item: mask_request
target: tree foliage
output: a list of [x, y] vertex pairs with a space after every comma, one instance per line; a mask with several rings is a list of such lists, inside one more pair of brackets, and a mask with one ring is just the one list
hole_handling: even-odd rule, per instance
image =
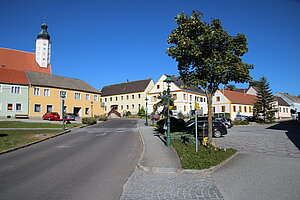
[[262, 114], [264, 123], [270, 123], [274, 121], [274, 117], [275, 111], [272, 107], [272, 103], [274, 103], [274, 98], [272, 94], [272, 92], [270, 88], [269, 83], [266, 78], [267, 77], [261, 77], [259, 82], [257, 94], [257, 100], [254, 105], [255, 110], [256, 118], [259, 118], [259, 114]]
[[171, 32], [167, 42], [172, 45], [167, 50], [167, 54], [178, 61], [178, 68], [180, 75], [180, 77], [186, 85], [192, 85], [201, 88], [205, 90], [208, 101], [209, 129], [209, 140], [211, 143], [212, 133], [212, 123], [211, 119], [212, 111], [212, 97], [218, 89], [220, 84], [227, 85], [230, 81], [241, 83], [247, 82], [251, 80], [250, 73], [250, 69], [253, 69], [253, 66], [243, 62], [240, 57], [244, 55], [248, 50], [246, 38], [245, 34], [238, 34], [235, 36], [230, 36], [223, 28], [220, 19], [212, 19], [209, 23], [202, 21], [203, 14], [198, 11], [193, 11], [190, 17], [183, 12], [179, 14], [175, 17], [175, 21], [178, 27]]
[[[159, 94], [157, 98], [159, 99], [158, 103], [154, 104], [154, 112], [157, 112], [158, 108], [162, 106], [163, 106], [163, 108], [161, 112], [158, 114], [165, 116], [163, 117], [167, 117], [168, 105], [168, 96], [166, 91], [162, 91], [164, 92], [161, 94]], [[170, 105], [168, 106], [174, 106], [174, 99], [170, 97], [169, 96], [170, 100]], [[172, 112], [170, 109], [170, 114], [172, 114]]]

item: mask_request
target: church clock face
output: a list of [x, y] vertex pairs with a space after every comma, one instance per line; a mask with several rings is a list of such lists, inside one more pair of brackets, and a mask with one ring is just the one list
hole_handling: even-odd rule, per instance
[[50, 56], [50, 45], [48, 40], [42, 39], [37, 39], [36, 46], [36, 61], [39, 65], [39, 66], [43, 68], [47, 68], [48, 65], [50, 60], [49, 58]]

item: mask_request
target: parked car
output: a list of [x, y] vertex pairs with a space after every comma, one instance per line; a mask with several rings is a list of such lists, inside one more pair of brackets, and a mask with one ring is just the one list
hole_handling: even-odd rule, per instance
[[75, 121], [76, 116], [74, 115], [76, 114], [70, 113], [65, 113], [64, 118], [64, 119], [68, 119], [72, 121]]
[[[227, 134], [227, 127], [223, 124], [220, 122], [214, 121], [212, 122], [213, 128], [213, 136], [217, 138]], [[208, 135], [208, 121], [197, 121], [197, 125], [198, 129], [197, 131], [198, 133], [198, 137], [200, 138], [207, 137]], [[195, 122], [191, 122], [186, 124], [186, 129], [188, 133], [195, 134]]]
[[217, 118], [214, 120], [222, 123], [229, 128], [230, 128], [234, 125], [233, 124], [231, 120], [230, 121], [226, 118]]
[[[200, 121], [208, 121], [208, 116], [198, 116], [197, 119], [198, 123]], [[187, 125], [195, 122], [195, 118], [193, 118], [189, 120], [186, 122], [186, 126]], [[212, 115], [212, 120], [215, 121], [214, 115], [213, 117]]]
[[59, 120], [60, 119], [60, 115], [56, 112], [49, 112], [47, 113], [46, 113], [41, 117], [45, 120]]

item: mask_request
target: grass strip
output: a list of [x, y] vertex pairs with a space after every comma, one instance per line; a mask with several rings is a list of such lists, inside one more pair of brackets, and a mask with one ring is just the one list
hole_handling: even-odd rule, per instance
[[[62, 124], [46, 123], [39, 123], [31, 122], [13, 121], [0, 121], [0, 128], [61, 128], [62, 126]], [[67, 128], [78, 127], [82, 125], [83, 124], [72, 123], [74, 124], [65, 124], [66, 129]]]
[[200, 145], [198, 147], [198, 152], [195, 151], [195, 144], [185, 144], [183, 143], [179, 140], [172, 140], [172, 144], [181, 160], [182, 168], [185, 169], [199, 169], [197, 170], [206, 169], [218, 165], [237, 152], [235, 149], [228, 149], [216, 148], [212, 146], [204, 147], [206, 146]]
[[0, 152], [6, 150], [13, 148], [30, 143], [36, 141], [49, 137], [58, 133], [62, 131], [58, 130], [0, 130]]

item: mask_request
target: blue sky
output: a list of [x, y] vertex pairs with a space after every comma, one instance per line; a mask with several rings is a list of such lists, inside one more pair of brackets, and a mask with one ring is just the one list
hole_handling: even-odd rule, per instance
[[[299, 84], [300, 72], [300, 0], [179, 0], [114, 0], [110, 1], [96, 0], [77, 1], [63, 0], [40, 1], [28, 0], [2, 0], [1, 4], [0, 21], [0, 47], [34, 52], [36, 35], [40, 32], [44, 16], [47, 16], [48, 31], [51, 37], [52, 45], [52, 52], [51, 61], [53, 74], [82, 79], [98, 89], [106, 85], [151, 78], [155, 81], [163, 74], [178, 75], [177, 63], [165, 53], [168, 46], [166, 41], [172, 30], [176, 28], [174, 17], [179, 13], [183, 11], [190, 15], [192, 10], [200, 10], [204, 15], [204, 21], [208, 21], [212, 18], [217, 18], [221, 20], [224, 27], [232, 36], [242, 32], [247, 36], [249, 52], [243, 57], [243, 61], [254, 65], [255, 69], [251, 71], [252, 77], [257, 80], [262, 76], [266, 76], [269, 82], [273, 92], [285, 92], [295, 95], [300, 95], [300, 88]], [[247, 88], [248, 84], [236, 86]]]

